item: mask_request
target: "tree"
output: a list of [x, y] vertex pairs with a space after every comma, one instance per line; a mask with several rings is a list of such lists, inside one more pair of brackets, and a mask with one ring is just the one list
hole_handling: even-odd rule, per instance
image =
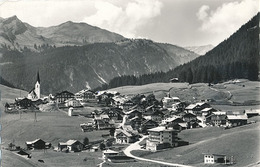
[[89, 144], [89, 140], [86, 136], [83, 141], [83, 143], [85, 146]]
[[110, 136], [114, 136], [115, 130], [115, 128], [111, 128], [109, 132], [110, 132]]
[[104, 143], [100, 143], [99, 148], [100, 146], [100, 150], [105, 150], [106, 147]]

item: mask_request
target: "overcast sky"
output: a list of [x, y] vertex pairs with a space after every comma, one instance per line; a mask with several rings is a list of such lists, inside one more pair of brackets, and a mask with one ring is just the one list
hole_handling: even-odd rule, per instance
[[67, 21], [80, 22], [84, 22], [122, 35], [129, 38], [147, 38], [159, 42], [175, 44], [181, 46], [195, 46], [211, 44], [216, 45], [227, 38], [241, 26], [254, 16], [259, 10], [259, 0], [0, 0], [0, 17], [6, 18], [15, 15], [21, 20], [37, 27], [44, 26], [44, 27], [57, 25]]

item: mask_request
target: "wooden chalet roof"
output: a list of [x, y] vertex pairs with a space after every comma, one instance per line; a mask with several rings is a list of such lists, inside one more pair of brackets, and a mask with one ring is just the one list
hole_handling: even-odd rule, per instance
[[74, 94], [70, 92], [65, 90], [66, 91], [63, 91], [59, 93], [56, 94], [55, 97], [60, 95], [65, 94], [69, 95], [74, 96]]

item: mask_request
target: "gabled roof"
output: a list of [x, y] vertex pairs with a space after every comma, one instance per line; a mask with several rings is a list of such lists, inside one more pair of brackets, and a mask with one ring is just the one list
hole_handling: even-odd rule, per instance
[[197, 105], [198, 104], [190, 104], [190, 105], [185, 108], [185, 109], [190, 110], [194, 109]]
[[45, 144], [46, 142], [39, 138], [33, 141], [27, 141], [26, 144], [33, 144], [39, 141], [43, 141]]
[[183, 116], [184, 117], [195, 117], [197, 116], [191, 113], [188, 113]]
[[204, 109], [200, 111], [205, 112], [207, 112], [211, 110], [217, 111], [215, 110], [217, 109], [211, 108], [204, 108]]
[[93, 93], [94, 95], [94, 92], [89, 89], [84, 89], [80, 91], [75, 94], [75, 95], [79, 95], [83, 94], [87, 92]]
[[70, 92], [65, 90], [66, 91], [63, 91], [59, 93], [58, 93], [54, 96], [57, 96], [63, 94], [68, 94], [74, 96], [74, 94]]
[[148, 129], [148, 131], [155, 132], [168, 131], [177, 131], [171, 128], [167, 128], [164, 126], [158, 126], [160, 127], [151, 128], [153, 129]]
[[73, 145], [74, 143], [79, 142], [81, 145], [82, 143], [77, 140], [69, 140], [65, 143], [68, 145]]
[[108, 154], [111, 153], [119, 153], [119, 152], [109, 149], [102, 152], [105, 154], [108, 153]]
[[224, 120], [228, 117], [225, 115], [211, 115], [210, 118], [211, 116], [211, 120]]
[[230, 120], [247, 120], [248, 119], [247, 115], [227, 115], [227, 119]]

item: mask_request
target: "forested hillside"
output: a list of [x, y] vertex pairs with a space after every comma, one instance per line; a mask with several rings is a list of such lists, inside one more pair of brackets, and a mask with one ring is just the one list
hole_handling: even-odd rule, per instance
[[165, 72], [158, 72], [151, 74], [146, 74], [138, 77], [130, 76], [125, 76], [119, 77], [112, 79], [110, 83], [98, 88], [99, 89], [103, 89], [110, 88], [127, 85], [139, 85], [158, 82], [169, 82], [170, 79], [174, 77], [178, 77], [179, 81], [193, 83], [201, 82], [210, 83], [214, 82], [215, 83], [237, 78], [243, 78], [251, 80], [257, 80], [259, 71], [259, 13], [244, 25], [236, 32], [227, 39], [222, 42], [204, 56], [202, 56], [186, 64], [181, 65], [172, 70]]
[[55, 47], [46, 45], [37, 52], [27, 49], [21, 51], [4, 48], [1, 50], [2, 54], [0, 58], [1, 78], [0, 83], [4, 84], [9, 83], [18, 88], [30, 91], [34, 85], [36, 77], [37, 71], [39, 71], [41, 79], [41, 89], [44, 94], [55, 93], [64, 90], [68, 90], [74, 92], [84, 89], [88, 87], [94, 88], [108, 82], [114, 77], [126, 75], [133, 75], [138, 76], [147, 73], [151, 73], [159, 71], [167, 71], [181, 64], [179, 63], [185, 61], [186, 57], [193, 59], [199, 55], [194, 53], [173, 45], [169, 45], [169, 49], [174, 50], [176, 47], [176, 51], [169, 52], [161, 47], [159, 44], [149, 40], [141, 40], [143, 39], [134, 40], [126, 39], [115, 43], [99, 43], [89, 44], [82, 46], [73, 46]]

